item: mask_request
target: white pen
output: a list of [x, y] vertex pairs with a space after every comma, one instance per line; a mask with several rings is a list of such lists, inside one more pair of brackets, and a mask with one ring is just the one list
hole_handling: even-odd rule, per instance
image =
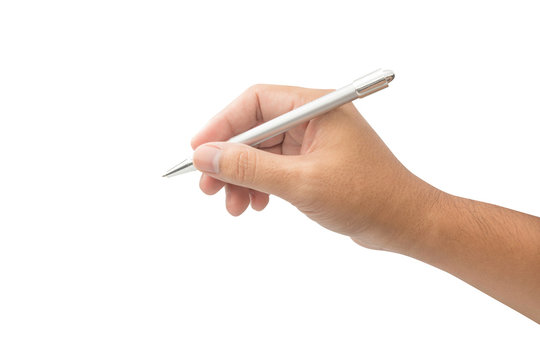
[[[241, 143], [254, 146], [260, 143], [284, 132], [300, 124], [330, 111], [340, 106], [359, 98], [362, 98], [387, 87], [389, 83], [396, 77], [392, 71], [379, 69], [364, 76], [343, 87], [277, 117], [247, 131], [231, 138], [227, 142]], [[167, 172], [163, 177], [170, 177], [196, 170], [194, 166], [191, 158], [187, 158]]]

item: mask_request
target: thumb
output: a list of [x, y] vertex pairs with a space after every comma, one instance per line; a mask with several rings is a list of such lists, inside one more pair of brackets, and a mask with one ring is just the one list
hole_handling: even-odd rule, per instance
[[193, 157], [194, 166], [199, 170], [213, 177], [225, 182], [271, 194], [287, 199], [294, 193], [301, 182], [297, 180], [299, 176], [298, 160], [294, 157], [279, 155], [254, 148], [243, 144], [223, 142], [213, 142], [201, 145], [195, 151]]

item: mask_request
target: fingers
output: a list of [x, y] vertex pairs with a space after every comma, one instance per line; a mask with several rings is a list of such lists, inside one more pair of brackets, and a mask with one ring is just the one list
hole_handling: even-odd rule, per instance
[[274, 194], [290, 201], [298, 194], [298, 190], [301, 185], [299, 178], [303, 164], [296, 156], [284, 156], [278, 155], [242, 144], [228, 143], [208, 143], [197, 148], [194, 153], [193, 159], [195, 167], [208, 175], [224, 182], [270, 194]]
[[231, 184], [225, 184], [226, 194], [226, 207], [229, 213], [234, 216], [239, 216], [244, 212], [251, 203], [252, 208], [257, 211], [263, 210], [269, 202], [269, 195], [263, 193]]
[[204, 143], [212, 141], [225, 141], [232, 137], [245, 131], [261, 123], [272, 119], [324, 94], [324, 90], [307, 89], [295, 87], [274, 85], [254, 85], [248, 89], [224, 109], [210, 120], [206, 126], [197, 134], [193, 138], [191, 142], [193, 149]]
[[246, 210], [250, 203], [249, 189], [245, 188], [235, 185], [229, 184], [225, 184], [226, 198], [226, 208], [229, 213], [234, 216], [238, 216], [242, 214]]
[[[227, 195], [226, 206], [231, 215], [239, 215], [251, 204], [252, 208], [259, 211], [265, 208], [269, 200], [269, 192], [285, 198], [290, 190], [290, 186], [285, 185], [284, 181], [290, 177], [290, 170], [284, 161], [277, 159], [274, 154], [282, 153], [281, 143], [288, 139], [282, 134], [260, 144], [259, 148], [264, 148], [273, 158], [266, 156], [254, 155], [245, 149], [238, 152], [233, 152], [226, 156], [221, 166], [223, 171], [217, 174], [220, 163], [211, 155], [217, 149], [200, 149], [196, 166], [204, 173], [200, 181], [200, 188], [205, 193], [211, 195], [216, 193], [225, 186]], [[272, 119], [320, 96], [324, 95], [327, 91], [286, 86], [268, 85], [256, 85], [251, 87], [213, 118], [209, 122], [192, 140], [191, 144], [194, 149], [207, 142], [227, 140], [232, 137], [264, 122]], [[263, 166], [259, 171], [253, 170], [257, 166], [259, 156], [263, 159]], [[294, 131], [304, 132], [300, 128]], [[245, 162], [249, 158], [249, 165]], [[256, 190], [247, 190], [251, 188]]]
[[[269, 195], [252, 189], [247, 189], [247, 198], [244, 188], [236, 186], [230, 186], [226, 190], [226, 206], [228, 210], [232, 215], [237, 216], [244, 212], [250, 203], [252, 208], [257, 211], [262, 211], [267, 205], [269, 201]], [[203, 192], [208, 195], [214, 195], [225, 186], [225, 183], [217, 179], [211, 177], [203, 173], [200, 180], [200, 187]]]
[[269, 195], [264, 193], [253, 190], [250, 190], [249, 195], [250, 195], [251, 205], [252, 208], [257, 211], [262, 211], [267, 205], [269, 201]]
[[201, 190], [206, 194], [209, 195], [213, 195], [215, 194], [224, 187], [225, 183], [217, 179], [211, 177], [205, 174], [202, 174], [199, 185]]

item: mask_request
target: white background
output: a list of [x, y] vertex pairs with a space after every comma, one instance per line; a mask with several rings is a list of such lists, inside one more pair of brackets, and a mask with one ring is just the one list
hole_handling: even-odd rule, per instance
[[199, 191], [197, 173], [171, 179], [161, 179], [161, 174], [189, 153], [189, 139], [218, 111], [253, 83], [274, 83], [326, 88], [337, 88], [378, 67], [392, 68], [397, 75], [390, 88], [355, 104], [396, 155], [413, 173], [448, 192], [540, 215], [538, 71], [540, 26], [534, 1], [460, 1], [296, 1], [3, 1], [0, 9], [0, 359], [407, 359], [504, 358], [537, 359], [540, 355], [540, 326], [447, 273], [406, 257], [363, 249], [346, 238], [323, 229], [282, 201], [273, 197], [267, 210], [234, 218], [225, 212], [223, 193], [210, 198]]

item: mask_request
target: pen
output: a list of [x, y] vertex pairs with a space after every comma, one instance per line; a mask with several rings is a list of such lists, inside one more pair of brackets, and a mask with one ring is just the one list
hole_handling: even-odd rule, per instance
[[[227, 142], [241, 143], [254, 146], [277, 135], [287, 131], [293, 127], [330, 111], [340, 106], [359, 98], [362, 98], [387, 87], [389, 83], [396, 77], [392, 71], [379, 69], [352, 82], [352, 83], [279, 116], [247, 131], [231, 138]], [[163, 177], [170, 177], [196, 170], [190, 157], [183, 161], [168, 171]]]

